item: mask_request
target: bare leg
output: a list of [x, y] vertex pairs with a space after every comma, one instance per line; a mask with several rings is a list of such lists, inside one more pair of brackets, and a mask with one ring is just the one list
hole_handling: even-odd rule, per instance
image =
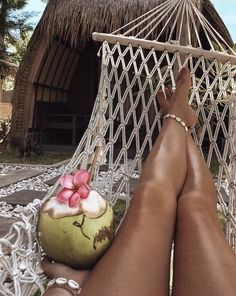
[[[112, 245], [108, 251], [92, 271], [91, 276], [85, 284], [81, 296], [112, 296], [146, 296], [167, 296], [169, 291], [169, 260], [175, 224], [176, 212], [177, 196], [180, 192], [186, 177], [187, 164], [186, 157], [186, 136], [184, 128], [173, 119], [167, 119], [164, 124], [159, 136], [145, 164], [139, 185], [135, 192], [129, 209], [125, 219]], [[185, 69], [181, 71], [181, 76], [175, 93], [170, 101], [169, 110], [179, 116], [189, 124], [194, 120], [190, 115], [192, 111], [187, 102], [187, 96], [190, 84], [189, 71]], [[178, 172], [175, 171], [178, 166]]]
[[187, 154], [188, 168], [186, 182], [178, 202], [177, 224], [175, 244], [175, 261], [173, 296], [234, 296], [236, 293], [236, 257], [225, 240], [224, 235], [218, 220], [216, 209], [216, 195], [214, 183], [211, 175], [203, 159], [190, 136], [188, 136], [187, 143]]

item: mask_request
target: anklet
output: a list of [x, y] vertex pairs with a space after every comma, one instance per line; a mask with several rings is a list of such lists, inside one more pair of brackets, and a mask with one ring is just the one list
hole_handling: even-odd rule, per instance
[[181, 120], [182, 119], [177, 116], [173, 114], [168, 113], [168, 115], [167, 113], [164, 117], [164, 120], [168, 118], [171, 118], [175, 120], [183, 126], [187, 135], [188, 132], [188, 128], [185, 123], [185, 122]]

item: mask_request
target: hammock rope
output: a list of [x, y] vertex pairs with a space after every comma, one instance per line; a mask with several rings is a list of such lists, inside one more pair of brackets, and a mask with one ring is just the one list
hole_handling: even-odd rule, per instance
[[[132, 194], [133, 186], [138, 179], [144, 161], [150, 150], [161, 128], [163, 117], [156, 100], [156, 93], [160, 90], [165, 91], [166, 85], [175, 88], [175, 79], [178, 69], [186, 65], [190, 70], [192, 79], [192, 87], [188, 101], [196, 110], [200, 122], [192, 131], [192, 135], [213, 174], [218, 196], [218, 206], [225, 223], [226, 238], [235, 252], [236, 250], [236, 136], [236, 86], [235, 82], [236, 66], [236, 54], [190, 0], [168, 0], [137, 19], [110, 34], [93, 33], [94, 40], [103, 42], [101, 49], [101, 73], [98, 93], [87, 129], [64, 173], [74, 171], [80, 168], [89, 169], [96, 153], [97, 159], [91, 186], [101, 194], [114, 206], [118, 200], [123, 200], [127, 211]], [[18, 215], [19, 221], [13, 224], [10, 230], [0, 241], [0, 295], [31, 295], [37, 289], [43, 294], [45, 278], [39, 266], [41, 251], [37, 239], [37, 217], [42, 201], [35, 200]], [[43, 202], [57, 193], [59, 186], [59, 180], [46, 196]], [[160, 29], [154, 41], [151, 37], [158, 27]], [[6, 215], [6, 209], [1, 209], [0, 215]], [[9, 210], [9, 215], [15, 216], [13, 211]], [[207, 44], [203, 46], [203, 38]]]

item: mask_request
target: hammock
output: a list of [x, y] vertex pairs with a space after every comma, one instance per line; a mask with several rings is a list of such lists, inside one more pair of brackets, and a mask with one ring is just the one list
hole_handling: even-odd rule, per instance
[[[132, 184], [138, 177], [145, 159], [162, 125], [162, 113], [157, 104], [155, 94], [167, 86], [175, 87], [175, 78], [178, 71], [182, 66], [187, 66], [191, 72], [193, 85], [188, 101], [194, 106], [199, 118], [199, 124], [192, 131], [193, 138], [205, 158], [214, 178], [218, 194], [218, 202], [219, 210], [225, 221], [227, 240], [235, 252], [236, 227], [235, 198], [236, 156], [235, 152], [236, 136], [236, 107], [235, 99], [236, 87], [234, 79], [236, 72], [236, 54], [190, 0], [168, 0], [111, 34], [93, 33], [94, 40], [103, 42], [100, 51], [102, 59], [99, 90], [88, 127], [64, 173], [71, 172], [79, 168], [88, 168], [91, 163], [95, 164], [92, 188], [96, 190], [113, 205], [120, 199], [124, 202], [127, 210], [131, 198]], [[40, 250], [37, 238], [37, 215], [41, 205], [41, 201], [35, 200], [20, 213], [20, 221], [13, 224], [10, 230], [0, 241], [0, 294], [5, 296], [10, 295], [32, 295], [37, 288], [43, 294], [45, 277], [39, 268]], [[57, 182], [44, 200], [55, 194], [60, 186]]]

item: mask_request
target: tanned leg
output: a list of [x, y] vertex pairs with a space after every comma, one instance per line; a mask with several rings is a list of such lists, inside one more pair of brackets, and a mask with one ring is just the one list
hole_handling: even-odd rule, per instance
[[[157, 296], [167, 296], [169, 292], [169, 260], [175, 224], [177, 198], [182, 188], [186, 175], [187, 166], [186, 153], [186, 134], [184, 129], [179, 123], [172, 119], [167, 119], [154, 146], [145, 163], [139, 184], [134, 194], [130, 207], [123, 223], [119, 230], [113, 243], [108, 251], [98, 263], [93, 270], [90, 277], [86, 283], [81, 294], [83, 296]], [[179, 81], [176, 90], [169, 103], [168, 110], [182, 118], [187, 124], [191, 124], [195, 119], [191, 109], [187, 103], [187, 97], [190, 85], [190, 79], [188, 69], [183, 69], [180, 74]]]
[[226, 241], [217, 216], [216, 207], [216, 193], [214, 183], [210, 173], [203, 158], [196, 147], [191, 137], [187, 137], [187, 154], [188, 168], [186, 181], [178, 202], [177, 223], [175, 242], [174, 279], [173, 296], [236, 296], [236, 256], [228, 245]]

